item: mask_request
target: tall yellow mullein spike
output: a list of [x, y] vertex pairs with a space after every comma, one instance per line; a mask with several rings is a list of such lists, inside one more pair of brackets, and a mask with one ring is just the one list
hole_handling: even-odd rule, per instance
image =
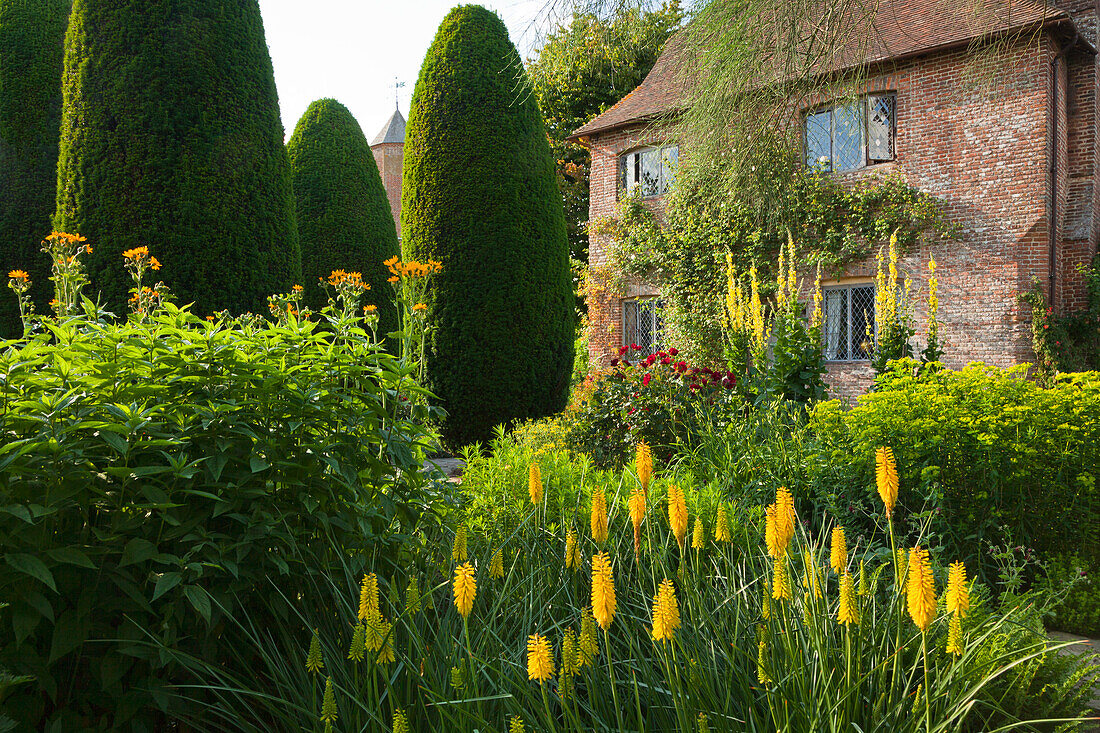
[[847, 564], [847, 553], [845, 533], [842, 526], [836, 526], [832, 529], [831, 540], [830, 567], [838, 574], [842, 574]]
[[781, 311], [784, 307], [786, 303], [787, 292], [786, 283], [786, 262], [784, 245], [780, 245], [777, 270], [776, 293], [777, 309]]
[[616, 609], [616, 598], [611, 563], [606, 552], [600, 552], [592, 557], [592, 583], [591, 594], [592, 610], [594, 618], [605, 631], [609, 628], [613, 620]]
[[637, 446], [636, 457], [636, 467], [638, 476], [643, 492], [648, 491], [649, 485], [651, 480], [653, 467], [651, 449], [645, 441], [641, 441]]
[[910, 552], [908, 572], [907, 595], [907, 604], [909, 613], [914, 622], [923, 633], [927, 630], [935, 616], [936, 608], [936, 598], [928, 550], [917, 546]]
[[543, 501], [543, 486], [538, 461], [532, 461], [529, 467], [529, 495], [532, 503], [537, 505]]
[[839, 624], [859, 624], [859, 610], [853, 581], [850, 573], [845, 572], [842, 577], [840, 589], [840, 600], [837, 617]]
[[608, 520], [605, 494], [601, 487], [597, 487], [592, 490], [591, 505], [591, 514], [590, 521], [592, 537], [596, 542], [601, 544], [607, 540], [608, 534]]
[[823, 322], [823, 295], [821, 285], [821, 267], [819, 261], [815, 280], [813, 296], [814, 307], [811, 319], [811, 328], [814, 329], [820, 328]]
[[899, 489], [899, 477], [897, 467], [892, 448], [886, 446], [877, 448], [876, 455], [876, 481], [878, 492], [884, 504], [888, 516], [891, 515], [897, 500]]
[[788, 227], [787, 233], [788, 237], [788, 267], [786, 285], [788, 292], [788, 300], [792, 305], [797, 303], [798, 291], [796, 253], [796, 247], [793, 235]]

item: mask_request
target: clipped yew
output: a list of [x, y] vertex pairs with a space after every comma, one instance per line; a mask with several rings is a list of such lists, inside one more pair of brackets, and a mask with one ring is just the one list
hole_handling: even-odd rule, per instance
[[450, 414], [441, 428], [446, 441], [453, 445], [489, 440], [494, 426], [546, 415], [565, 407], [573, 356], [574, 314], [565, 222], [544, 123], [517, 52], [500, 17], [480, 6], [459, 6], [445, 17], [427, 54], [414, 91], [404, 148], [402, 219], [403, 246], [407, 258], [440, 260], [444, 265], [429, 294], [429, 334], [426, 349], [428, 384]]
[[95, 251], [89, 261], [90, 276], [107, 305], [119, 312], [131, 284], [123, 269], [121, 252], [144, 245], [164, 264], [159, 275], [184, 304], [193, 301], [199, 314], [219, 310], [262, 312], [267, 294], [286, 290], [300, 280], [300, 259], [289, 168], [270, 57], [257, 0], [75, 0], [66, 41], [56, 227], [85, 235]]

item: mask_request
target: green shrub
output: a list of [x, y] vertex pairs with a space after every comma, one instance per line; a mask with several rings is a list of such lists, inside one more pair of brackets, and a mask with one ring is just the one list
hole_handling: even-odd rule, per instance
[[289, 168], [272, 69], [257, 0], [75, 0], [67, 38], [55, 227], [86, 236], [95, 250], [88, 266], [92, 281], [108, 306], [120, 313], [130, 284], [119, 254], [145, 244], [154, 248], [164, 267], [160, 275], [182, 303], [194, 302], [196, 313], [263, 311], [268, 294], [286, 291], [302, 277]]
[[1048, 390], [1024, 378], [1026, 365], [1004, 370], [975, 363], [959, 371], [922, 369], [914, 360], [898, 360], [876, 382], [876, 389], [847, 411], [837, 401], [820, 403], [813, 411], [810, 425], [823, 461], [856, 478], [847, 487], [854, 492], [837, 498], [837, 503], [859, 505], [873, 501], [875, 447], [889, 444], [897, 457], [902, 486], [894, 519], [903, 533], [914, 534], [919, 524], [929, 522], [930, 541], [988, 573], [981, 551], [985, 543], [1027, 546], [1041, 554], [1082, 551], [1094, 559], [1100, 545], [1100, 498], [1095, 481], [1100, 473], [1100, 375], [1094, 372], [1059, 376]]
[[388, 279], [390, 274], [382, 262], [400, 254], [397, 234], [390, 205], [371, 150], [359, 124], [345, 106], [333, 99], [322, 99], [312, 103], [298, 123], [287, 145], [295, 196], [306, 306], [317, 310], [325, 303], [325, 294], [317, 282], [338, 268], [360, 272], [371, 288], [364, 301], [378, 306], [379, 333], [384, 334], [397, 330], [397, 313]]
[[1049, 624], [1053, 628], [1070, 633], [1093, 637], [1100, 636], [1100, 585], [1096, 579], [1100, 574], [1100, 564], [1094, 560], [1090, 561], [1077, 554], [1061, 554], [1054, 557], [1046, 568], [1046, 576], [1042, 583], [1056, 599], [1053, 617]]
[[291, 619], [325, 587], [338, 596], [353, 587], [365, 563], [396, 570], [403, 541], [434, 521], [438, 494], [419, 467], [434, 438], [421, 427], [429, 412], [398, 397], [424, 398], [404, 367], [356, 330], [327, 329], [289, 317], [276, 326], [257, 318], [212, 322], [169, 306], [117, 326], [79, 318], [47, 322], [48, 332], [0, 352], [0, 595], [12, 605], [4, 611], [0, 666], [34, 677], [36, 684], [1, 702], [2, 711], [32, 730], [164, 729], [165, 721], [186, 714], [193, 693], [174, 687], [188, 679], [175, 660], [183, 656], [203, 659], [227, 675], [251, 674], [255, 661], [243, 640], [248, 622], [264, 630]]
[[441, 261], [444, 267], [427, 296], [431, 311], [427, 349], [427, 384], [449, 414], [442, 427], [445, 440], [456, 445], [489, 440], [493, 426], [554, 413], [566, 404], [573, 359], [574, 307], [564, 218], [544, 125], [518, 55], [499, 16], [479, 6], [459, 6], [446, 16], [427, 54], [413, 96], [405, 143], [402, 224], [406, 258]]
[[[0, 0], [0, 193], [0, 278], [13, 269], [23, 269], [38, 286], [34, 291], [37, 308], [43, 310], [51, 297], [48, 282], [51, 261], [41, 250], [41, 241], [50, 231], [56, 196], [58, 145], [61, 111], [61, 78], [64, 40], [71, 0]], [[14, 301], [6, 291], [0, 299], [0, 339], [20, 336], [24, 333]]]

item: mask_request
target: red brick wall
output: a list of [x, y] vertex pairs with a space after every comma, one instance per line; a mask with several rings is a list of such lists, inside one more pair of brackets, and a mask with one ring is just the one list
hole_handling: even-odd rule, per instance
[[[1051, 62], [1059, 47], [1052, 36], [1022, 38], [1006, 47], [999, 62], [1000, 82], [995, 88], [974, 88], [975, 65], [965, 49], [928, 55], [871, 70], [864, 91], [897, 91], [897, 161], [848, 174], [848, 178], [900, 169], [910, 184], [943, 200], [948, 218], [962, 226], [958, 240], [929, 242], [902, 257], [898, 269], [912, 277], [917, 326], [916, 348], [923, 348], [926, 336], [927, 263], [930, 253], [937, 259], [940, 288], [940, 336], [948, 366], [959, 367], [976, 360], [1003, 366], [1033, 360], [1028, 315], [1016, 299], [1036, 278], [1046, 286], [1049, 275], [1049, 233], [1051, 98]], [[1072, 266], [1096, 251], [1097, 224], [1093, 215], [1097, 203], [1095, 139], [1097, 107], [1095, 62], [1092, 56], [1073, 51], [1059, 67], [1059, 135], [1057, 301], [1060, 308], [1077, 306], [1085, 292]], [[592, 154], [591, 219], [613, 214], [617, 196], [616, 157], [643, 142], [645, 129], [638, 127], [595, 136], [588, 141]], [[593, 364], [605, 364], [621, 341], [617, 298], [608, 296], [590, 301], [590, 357]], [[829, 364], [828, 378], [833, 395], [848, 396], [862, 393], [871, 382], [867, 364]], [[606, 243], [594, 235], [590, 240], [590, 262], [598, 266], [607, 263]], [[874, 275], [874, 257], [848, 265], [845, 275]]]
[[385, 143], [376, 145], [371, 148], [389, 200], [399, 238], [400, 237], [401, 227], [400, 215], [401, 211], [402, 172], [403, 160], [403, 143]]

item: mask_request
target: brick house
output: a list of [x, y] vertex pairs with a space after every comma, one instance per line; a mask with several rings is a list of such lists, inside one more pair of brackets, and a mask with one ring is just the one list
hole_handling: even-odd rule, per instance
[[[960, 12], [945, 12], [945, 0], [880, 0], [859, 95], [834, 104], [825, 98], [799, 115], [807, 160], [820, 162], [847, 179], [899, 170], [909, 184], [944, 201], [946, 216], [962, 228], [958, 239], [918, 247], [904, 254], [898, 268], [913, 278], [919, 344], [923, 346], [929, 253], [935, 255], [940, 286], [940, 334], [947, 364], [956, 368], [976, 359], [1003, 367], [1033, 360], [1028, 312], [1016, 299], [1038, 279], [1057, 312], [1077, 310], [1086, 304], [1085, 282], [1075, 267], [1096, 255], [1099, 223], [1094, 214], [1098, 201], [1096, 38], [1099, 0], [988, 0], [985, 26]], [[572, 134], [592, 152], [590, 220], [612, 215], [623, 192], [640, 185], [645, 205], [659, 214], [680, 152], [674, 141], [662, 140], [653, 121], [674, 112], [684, 91], [676, 71], [672, 42], [643, 83], [620, 102]], [[858, 395], [869, 386], [872, 373], [860, 334], [866, 332], [860, 305], [874, 302], [875, 258], [849, 263], [841, 277], [825, 282], [827, 381], [834, 396]], [[622, 294], [590, 296], [590, 364], [605, 366], [621, 344], [635, 342], [643, 346], [661, 342], [660, 284], [633, 281]], [[993, 38], [999, 39], [1008, 77], [995, 96], [978, 92], [966, 83], [969, 55]], [[607, 243], [594, 234], [590, 239], [590, 264], [607, 265]]]
[[401, 206], [403, 150], [406, 126], [406, 120], [397, 108], [370, 145], [373, 155], [389, 200], [399, 239], [401, 235]]

